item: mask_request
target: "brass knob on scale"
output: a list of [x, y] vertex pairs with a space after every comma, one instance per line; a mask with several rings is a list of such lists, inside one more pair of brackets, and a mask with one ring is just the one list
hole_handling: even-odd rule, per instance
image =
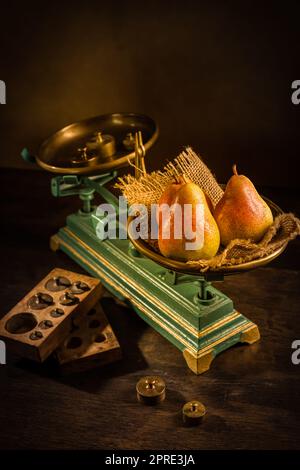
[[78, 152], [82, 153], [81, 154], [81, 156], [80, 154], [82, 160], [86, 161], [88, 160], [87, 151], [87, 146], [86, 146], [82, 148], [78, 148]]
[[135, 139], [132, 133], [133, 132], [128, 132], [130, 133], [127, 133], [125, 138], [122, 142], [125, 148], [130, 151], [134, 150], [135, 146]]
[[103, 138], [102, 134], [100, 131], [95, 133], [96, 141], [99, 144], [97, 145], [101, 145], [102, 144], [104, 139]]
[[89, 165], [93, 162], [94, 158], [93, 156], [87, 154], [88, 149], [87, 146], [83, 146], [85, 147], [79, 148], [77, 149], [78, 155], [71, 160], [72, 165], [80, 167]]

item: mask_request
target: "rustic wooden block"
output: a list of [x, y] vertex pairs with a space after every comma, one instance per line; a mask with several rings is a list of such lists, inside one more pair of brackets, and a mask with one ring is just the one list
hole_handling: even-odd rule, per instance
[[4, 339], [8, 347], [23, 357], [42, 362], [63, 342], [70, 332], [73, 322], [90, 309], [101, 296], [103, 288], [99, 280], [86, 276], [57, 268], [52, 271], [39, 283], [14, 307], [0, 320], [0, 338]]
[[55, 353], [57, 360], [61, 367], [62, 372], [67, 373], [80, 371], [95, 367], [101, 366], [115, 361], [121, 358], [121, 349], [118, 341], [106, 317], [101, 305], [98, 301], [93, 308], [88, 311], [85, 315], [73, 323], [73, 327], [68, 337]]

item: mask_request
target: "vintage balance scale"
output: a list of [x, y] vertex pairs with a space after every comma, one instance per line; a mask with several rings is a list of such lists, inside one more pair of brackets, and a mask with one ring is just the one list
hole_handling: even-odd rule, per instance
[[[154, 121], [146, 116], [130, 113], [119, 113], [100, 116], [69, 125], [56, 133], [43, 143], [36, 157], [32, 157], [26, 148], [21, 154], [26, 161], [35, 161], [43, 168], [57, 175], [51, 179], [51, 192], [56, 198], [77, 195], [82, 201], [82, 207], [78, 212], [68, 216], [64, 227], [51, 237], [50, 244], [52, 250], [62, 250], [91, 274], [99, 278], [111, 294], [120, 300], [129, 304], [151, 326], [182, 351], [189, 368], [198, 375], [206, 371], [217, 354], [239, 342], [252, 344], [260, 338], [258, 327], [235, 309], [231, 299], [211, 285], [211, 281], [220, 281], [227, 275], [243, 272], [268, 263], [280, 254], [286, 246], [263, 258], [203, 275], [181, 262], [168, 259], [155, 252], [142, 240], [134, 240], [129, 230], [129, 239], [100, 240], [95, 229], [108, 220], [100, 217], [92, 203], [96, 192], [103, 200], [119, 209], [118, 198], [104, 186], [115, 179], [119, 168], [127, 165], [134, 159], [136, 170], [144, 170], [144, 152], [152, 147], [158, 136], [158, 128]], [[282, 211], [277, 206], [267, 200], [275, 216]]]

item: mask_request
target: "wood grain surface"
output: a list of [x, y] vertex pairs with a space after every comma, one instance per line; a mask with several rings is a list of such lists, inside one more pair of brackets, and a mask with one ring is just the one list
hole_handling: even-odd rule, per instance
[[[300, 244], [298, 240], [291, 243], [286, 252], [271, 265], [245, 274], [229, 277], [221, 284], [215, 284], [234, 300], [237, 309], [259, 325], [262, 338], [259, 343], [234, 347], [218, 356], [207, 373], [197, 377], [187, 368], [181, 353], [146, 324], [131, 310], [118, 305], [110, 298], [103, 300], [104, 310], [120, 342], [124, 358], [120, 362], [66, 377], [60, 375], [51, 359], [39, 364], [8, 354], [7, 365], [0, 366], [0, 449], [246, 449], [296, 449], [300, 447], [299, 399], [300, 395], [300, 367], [291, 363], [291, 341], [300, 338], [300, 276], [299, 272]], [[80, 205], [76, 197], [57, 199], [50, 196], [50, 176], [41, 172], [4, 170], [0, 174], [1, 198], [1, 280], [0, 287], [2, 316], [55, 266], [84, 273], [79, 267], [61, 252], [54, 253], [49, 250], [49, 238], [64, 222], [66, 216]], [[145, 407], [136, 401], [135, 386], [139, 378], [147, 374], [163, 376], [167, 386], [166, 400], [159, 407]], [[184, 403], [192, 399], [199, 400], [207, 406], [207, 416], [201, 426], [194, 428], [185, 428], [181, 419], [181, 409]], [[287, 210], [300, 213], [300, 199], [295, 191], [266, 189], [262, 192]]]

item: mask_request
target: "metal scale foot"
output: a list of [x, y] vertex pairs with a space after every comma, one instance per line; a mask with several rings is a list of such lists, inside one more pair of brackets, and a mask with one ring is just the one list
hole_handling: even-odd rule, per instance
[[[186, 349], [183, 353], [184, 358], [188, 366], [194, 373], [198, 375], [203, 373], [210, 369], [211, 364], [213, 360], [216, 356], [222, 350], [219, 351], [213, 347], [213, 348], [208, 351], [203, 352], [200, 350], [196, 355], [187, 350]], [[229, 347], [237, 343], [245, 343], [252, 344], [260, 339], [260, 335], [259, 331], [258, 326], [253, 323], [249, 325], [249, 328], [247, 324], [245, 328], [240, 334], [239, 340], [234, 342], [227, 347]]]

